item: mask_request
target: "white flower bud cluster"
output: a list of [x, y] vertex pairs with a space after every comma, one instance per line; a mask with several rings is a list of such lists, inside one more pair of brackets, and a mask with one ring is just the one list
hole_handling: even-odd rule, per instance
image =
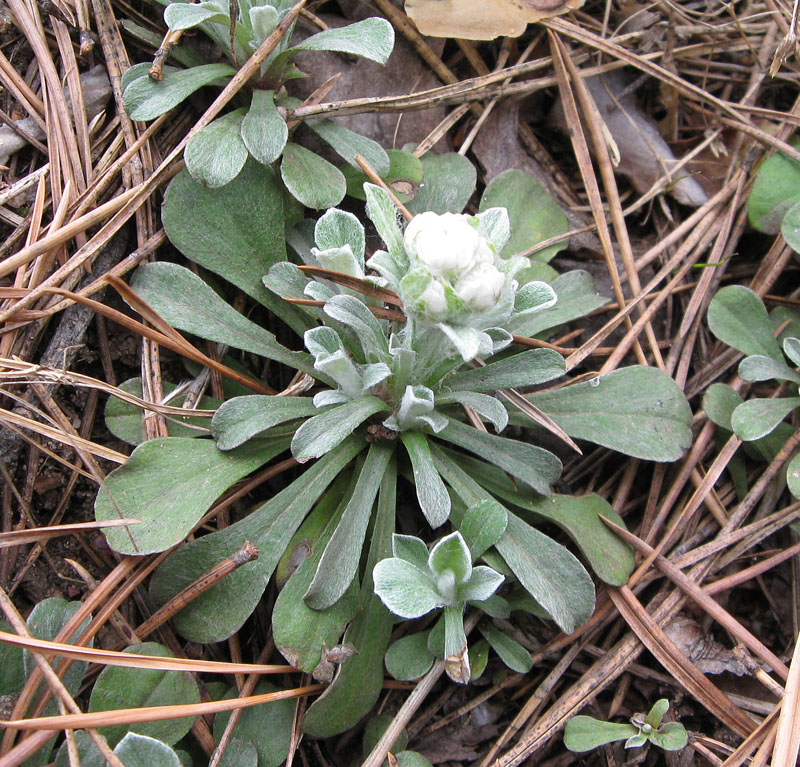
[[421, 293], [418, 300], [431, 320], [443, 320], [450, 310], [447, 300], [448, 287], [470, 312], [485, 312], [497, 304], [506, 282], [506, 275], [497, 266], [497, 257], [488, 242], [470, 222], [470, 216], [450, 213], [440, 214], [425, 212], [414, 217], [405, 230], [404, 244], [411, 261], [411, 269], [424, 269], [431, 277], [429, 284]]

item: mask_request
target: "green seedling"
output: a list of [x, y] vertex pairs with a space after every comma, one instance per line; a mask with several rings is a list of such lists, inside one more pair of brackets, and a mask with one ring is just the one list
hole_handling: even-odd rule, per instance
[[687, 745], [688, 735], [683, 725], [678, 722], [661, 723], [669, 707], [669, 700], [659, 698], [647, 714], [637, 713], [632, 716], [629, 723], [619, 723], [607, 722], [583, 715], [576, 716], [570, 719], [564, 731], [564, 744], [572, 752], [586, 752], [612, 742], [625, 740], [624, 748], [641, 747], [651, 743], [666, 751], [678, 751]]

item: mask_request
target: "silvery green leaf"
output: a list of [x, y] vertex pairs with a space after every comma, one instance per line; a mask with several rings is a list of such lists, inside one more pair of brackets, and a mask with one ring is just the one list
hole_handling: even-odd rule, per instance
[[456, 531], [438, 541], [432, 548], [428, 556], [428, 566], [429, 570], [439, 576], [448, 570], [452, 571], [458, 584], [463, 584], [468, 581], [472, 573], [472, 558], [469, 550], [461, 534]]
[[372, 387], [376, 386], [387, 378], [391, 376], [391, 369], [384, 363], [371, 363], [359, 367], [362, 377], [362, 386], [364, 392], [368, 392]]
[[374, 591], [391, 612], [403, 618], [416, 618], [444, 605], [427, 572], [404, 560], [390, 557], [377, 563], [373, 571]]
[[[478, 607], [490, 617], [500, 619], [508, 619], [511, 613], [511, 606], [507, 600], [494, 593], [486, 599], [479, 601], [469, 599], [468, 604]], [[547, 617], [546, 612], [542, 617]]]
[[231, 399], [223, 403], [217, 410], [211, 421], [212, 434], [220, 450], [229, 450], [237, 447], [262, 432], [276, 425], [299, 418], [313, 415], [317, 409], [309, 397], [286, 397], [255, 395], [245, 395]]
[[367, 137], [354, 132], [344, 126], [329, 119], [305, 120], [306, 125], [328, 144], [338, 155], [353, 167], [359, 167], [355, 160], [356, 155], [364, 158], [380, 177], [384, 177], [389, 171], [390, 165], [389, 157], [384, 149], [378, 143]]
[[131, 280], [131, 287], [140, 296], [164, 319], [174, 327], [206, 339], [222, 343], [278, 361], [299, 369], [307, 369], [305, 355], [290, 350], [278, 343], [274, 335], [235, 310], [229, 303], [224, 300], [200, 277], [187, 268], [169, 262], [156, 262], [141, 265]]
[[334, 248], [349, 246], [352, 254], [359, 261], [363, 274], [365, 247], [365, 229], [356, 216], [348, 212], [334, 208], [327, 211], [317, 220], [314, 230], [314, 236], [317, 247], [323, 251]]
[[417, 355], [413, 350], [400, 345], [397, 334], [390, 335], [389, 344], [391, 359], [390, 365], [393, 373], [393, 385], [397, 391], [404, 390], [414, 373], [414, 367]]
[[641, 733], [636, 734], [627, 739], [624, 745], [625, 748], [635, 748], [643, 746], [647, 743], [648, 739], [645, 735]]
[[403, 431], [400, 436], [411, 461], [417, 497], [422, 511], [432, 528], [437, 528], [446, 521], [450, 513], [451, 504], [449, 495], [441, 478], [435, 468], [432, 460], [426, 436], [418, 431]]
[[800, 384], [800, 374], [783, 362], [764, 355], [753, 355], [746, 358], [739, 364], [738, 375], [745, 381], [787, 380]]
[[[409, 265], [408, 256], [405, 250], [403, 236], [398, 226], [397, 219], [397, 212], [392, 201], [387, 192], [374, 184], [364, 183], [364, 189], [366, 200], [367, 214], [375, 226], [381, 238], [386, 245], [391, 258], [394, 262], [396, 273], [402, 276], [408, 269]], [[385, 263], [389, 259], [382, 258], [380, 263], [384, 268], [377, 265], [373, 267], [381, 274], [388, 279], [390, 275]], [[373, 263], [378, 253], [370, 259], [370, 267]]]
[[410, 536], [399, 534], [392, 534], [392, 551], [395, 557], [409, 562], [426, 572], [428, 567], [428, 558], [429, 552], [427, 547], [422, 540], [414, 536]]
[[337, 332], [334, 329], [324, 326], [309, 329], [304, 335], [304, 342], [306, 347], [315, 359], [323, 358], [338, 351], [344, 351], [344, 346]]
[[667, 722], [657, 731], [651, 732], [648, 739], [655, 745], [667, 751], [676, 751], [685, 747], [688, 742], [688, 734], [683, 725], [678, 722]]
[[511, 230], [510, 221], [507, 209], [503, 207], [493, 207], [479, 213], [476, 217], [478, 221], [478, 230], [479, 234], [486, 238], [498, 256], [500, 254], [511, 236]]
[[269, 165], [280, 157], [286, 144], [288, 136], [288, 130], [285, 120], [278, 111], [274, 102], [274, 91], [268, 90], [254, 90], [251, 99], [251, 105], [242, 122], [241, 129], [241, 137], [250, 154], [259, 162], [265, 165]]
[[624, 723], [605, 722], [585, 715], [573, 716], [567, 723], [564, 733], [564, 743], [567, 749], [574, 752], [584, 752], [592, 750], [602, 745], [634, 736], [638, 731], [632, 724]]
[[504, 406], [494, 397], [469, 391], [456, 391], [436, 398], [437, 405], [456, 402], [469, 407], [476, 411], [482, 418], [491, 422], [497, 432], [502, 432], [508, 422], [508, 414]]
[[654, 703], [647, 715], [645, 720], [652, 728], [656, 729], [660, 726], [664, 716], [669, 708], [669, 700], [665, 698], [661, 698]]
[[480, 367], [456, 373], [444, 379], [443, 385], [451, 390], [466, 390], [474, 392], [486, 392], [500, 389], [530, 386], [543, 383], [559, 377], [565, 373], [565, 365], [563, 357], [555, 351], [548, 349], [530, 349]]
[[313, 417], [301, 425], [293, 437], [291, 447], [295, 459], [302, 463], [325, 454], [337, 446], [356, 428], [372, 415], [378, 412], [388, 410], [386, 403], [374, 396], [364, 396]]
[[320, 209], [333, 207], [343, 199], [346, 191], [346, 183], [344, 177], [336, 167], [315, 153], [292, 142], [288, 142], [284, 148], [280, 168], [281, 177], [292, 196], [308, 208]]
[[379, 273], [386, 282], [386, 286], [395, 291], [399, 290], [399, 285], [403, 276], [403, 272], [393, 257], [386, 250], [377, 250], [368, 261], [368, 267]]
[[800, 366], [800, 339], [793, 337], [786, 337], [783, 342], [783, 350], [786, 355], [792, 362], [795, 366]]
[[530, 653], [524, 647], [501, 631], [490, 621], [482, 621], [477, 628], [502, 660], [509, 668], [518, 673], [527, 673], [532, 666]]
[[439, 434], [442, 438], [480, 456], [487, 461], [505, 470], [543, 495], [551, 495], [551, 486], [560, 476], [561, 462], [555, 455], [543, 449], [527, 443], [485, 433], [452, 419], [448, 418], [448, 426]]
[[340, 390], [325, 390], [317, 393], [313, 398], [313, 403], [316, 408], [320, 409], [328, 406], [341, 404], [352, 399]]
[[262, 279], [263, 284], [270, 290], [283, 297], [290, 298], [305, 298], [305, 288], [309, 281], [309, 277], [305, 274], [295, 265], [287, 261], [282, 261], [270, 267], [269, 271]]
[[304, 295], [314, 300], [321, 301], [324, 303], [331, 299], [333, 296], [338, 295], [335, 291], [328, 286], [314, 280], [310, 280], [306, 285], [304, 289]]
[[130, 82], [123, 95], [125, 108], [132, 120], [143, 121], [152, 120], [168, 111], [182, 102], [197, 90], [217, 80], [234, 75], [235, 71], [229, 64], [217, 63], [204, 65], [185, 70], [177, 70], [165, 71], [163, 81], [155, 81], [148, 77], [140, 77]]
[[186, 147], [184, 154], [187, 169], [194, 180], [210, 188], [217, 188], [225, 185], [238, 176], [247, 161], [248, 151], [241, 137], [241, 127], [245, 112], [242, 108], [214, 120], [191, 139]]
[[393, 451], [387, 443], [372, 444], [350, 499], [321, 557], [313, 579], [302, 599], [314, 610], [323, 610], [332, 606], [344, 595], [357, 573], [359, 567], [362, 546], [365, 539], [374, 501]]
[[800, 406], [800, 397], [794, 397], [775, 399], [758, 399], [748, 400], [734, 410], [731, 421], [734, 431], [739, 438], [746, 441], [757, 440], [773, 431], [789, 412]]
[[349, 398], [358, 397], [364, 390], [363, 379], [358, 367], [352, 360], [346, 350], [340, 349], [331, 354], [318, 356], [314, 365], [315, 369], [334, 381]]
[[444, 648], [445, 669], [448, 676], [454, 681], [465, 684], [469, 681], [469, 667], [466, 655], [467, 649], [467, 642], [463, 624], [463, 605], [456, 606], [446, 606], [444, 612], [444, 627], [445, 631]]
[[212, 21], [223, 23], [228, 20], [226, 15], [222, 14], [216, 5], [204, 2], [196, 4], [175, 2], [170, 4], [164, 11], [164, 20], [169, 29], [173, 31], [184, 30], [195, 27], [206, 21]]
[[524, 315], [546, 309], [550, 308], [556, 304], [557, 300], [557, 295], [551, 286], [545, 282], [533, 281], [528, 283], [518, 290], [516, 294], [514, 307], [515, 313]]
[[477, 566], [473, 570], [469, 580], [458, 589], [458, 598], [464, 601], [473, 600], [479, 602], [490, 598], [503, 582], [504, 578], [501, 574], [489, 567], [483, 566]]
[[513, 343], [513, 335], [503, 328], [501, 327], [487, 327], [484, 331], [491, 341], [492, 346], [490, 354], [492, 355], [506, 348]]
[[707, 317], [710, 330], [717, 338], [745, 355], [763, 354], [777, 360], [783, 359], [764, 305], [760, 297], [751, 289], [738, 285], [731, 285], [721, 289], [712, 299], [708, 308]]
[[352, 252], [351, 247], [347, 244], [344, 246], [322, 250], [315, 248], [310, 249], [312, 254], [322, 268], [343, 273], [360, 278], [364, 276], [363, 266], [358, 261]]
[[399, 430], [403, 431], [427, 424], [435, 433], [441, 431], [447, 423], [443, 416], [434, 410], [434, 393], [425, 386], [409, 386], [404, 391], [396, 417]]
[[508, 523], [508, 512], [500, 503], [493, 499], [486, 499], [471, 505], [465, 512], [458, 527], [472, 555], [474, 561], [485, 553], [487, 549], [495, 544], [504, 533]]
[[431, 667], [435, 658], [428, 648], [426, 632], [405, 636], [394, 642], [389, 648], [385, 657], [385, 666], [389, 674], [399, 681], [411, 681], [422, 677]]
[[270, 5], [262, 5], [251, 7], [249, 11], [249, 18], [254, 37], [254, 42], [258, 45], [264, 42], [269, 35], [274, 31], [279, 21], [279, 15], [276, 9]]
[[353, 329], [360, 343], [366, 360], [373, 362], [381, 362], [388, 363], [391, 359], [385, 330], [381, 323], [362, 301], [353, 296], [344, 294], [332, 297], [324, 307], [325, 314]]
[[444, 323], [437, 323], [437, 327], [446, 335], [464, 361], [470, 361], [479, 356], [489, 356], [493, 350], [493, 344], [491, 339], [487, 334], [469, 326], [454, 326]]
[[352, 54], [375, 61], [381, 64], [386, 63], [394, 45], [394, 30], [390, 23], [384, 19], [375, 17], [340, 28], [332, 28], [318, 33], [307, 38], [290, 50], [321, 50]]

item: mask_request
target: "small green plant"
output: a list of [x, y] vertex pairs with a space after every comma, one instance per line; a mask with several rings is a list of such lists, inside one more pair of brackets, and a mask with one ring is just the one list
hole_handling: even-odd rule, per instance
[[565, 746], [572, 752], [585, 752], [615, 741], [625, 740], [624, 748], [636, 748], [651, 743], [667, 751], [676, 751], [685, 747], [689, 739], [684, 726], [678, 722], [661, 723], [669, 707], [669, 701], [665, 699], [658, 699], [647, 714], [637, 713], [632, 716], [629, 723], [619, 723], [607, 722], [583, 715], [576, 716], [570, 719], [565, 728], [564, 737]]
[[[796, 251], [800, 253], [800, 162], [781, 153], [775, 153], [766, 159], [759, 168], [754, 185], [748, 199], [748, 212], [750, 223], [759, 231], [769, 234], [782, 234], [787, 243]], [[795, 149], [800, 145], [795, 141]]]
[[[745, 381], [759, 382], [773, 380], [790, 387], [800, 384], [800, 315], [784, 308], [776, 309], [770, 317], [760, 297], [744, 286], [728, 286], [719, 291], [711, 301], [708, 311], [709, 327], [716, 337], [745, 355], [738, 368], [738, 375]], [[770, 460], [795, 428], [783, 421], [789, 414], [800, 412], [800, 396], [757, 397], [744, 401], [732, 387], [724, 384], [713, 384], [704, 397], [704, 408], [714, 423], [753, 445], [762, 457]], [[800, 499], [800, 454], [789, 461], [786, 470], [786, 481], [791, 494]], [[784, 330], [776, 340], [776, 333], [782, 325]]]
[[[455, 532], [438, 541], [429, 552], [423, 541], [415, 537], [394, 535], [392, 544], [394, 557], [382, 560], [374, 567], [373, 576], [375, 592], [391, 612], [400, 617], [409, 619], [421, 617], [435, 609], [443, 608], [444, 644], [443, 654], [448, 675], [455, 681], [465, 683], [469, 681], [471, 672], [467, 652], [467, 642], [463, 622], [463, 611], [467, 603], [483, 603], [491, 597], [504, 580], [501, 574], [487, 566], [473, 567], [471, 553], [460, 532]], [[484, 509], [475, 506], [473, 512], [482, 517]], [[493, 503], [489, 501], [482, 506]]]
[[[230, 392], [214, 413], [209, 431], [154, 440], [138, 445], [126, 465], [109, 475], [94, 508], [100, 521], [129, 515], [141, 524], [105, 530], [112, 548], [133, 555], [162, 551], [183, 541], [219, 496], [240, 479], [289, 450], [301, 466], [292, 482], [242, 519], [182, 545], [167, 557], [151, 579], [151, 597], [159, 606], [248, 540], [261, 555], [210, 588], [173, 618], [175, 629], [193, 641], [216, 642], [236, 632], [257, 606], [273, 573], [282, 587], [271, 614], [275, 644], [292, 664], [332, 684], [307, 710], [302, 726], [308, 734], [330, 735], [350, 727], [370, 710], [380, 691], [384, 669], [402, 653], [387, 649], [394, 619], [381, 599], [398, 606], [392, 571], [410, 550], [430, 609], [443, 608], [443, 620], [421, 639], [429, 649], [419, 659], [452, 658], [452, 674], [461, 681], [483, 670], [490, 646], [511, 668], [526, 670], [531, 656], [495, 620], [511, 618], [513, 610], [533, 611], [570, 632], [590, 616], [594, 602], [593, 580], [574, 554], [534, 526], [544, 520], [563, 529], [601, 580], [623, 584], [634, 564], [631, 551], [600, 520], [600, 514], [623, 523], [597, 494], [578, 498], [552, 493], [562, 462], [547, 449], [501, 433], [512, 422], [530, 429], [546, 428], [652, 460], [675, 460], [689, 444], [691, 414], [680, 388], [659, 370], [641, 367], [619, 370], [588, 382], [523, 396], [514, 388], [535, 386], [565, 375], [564, 359], [553, 350], [518, 346], [514, 336], [546, 332], [602, 304], [581, 272], [553, 278], [548, 267], [510, 251], [512, 218], [531, 233], [531, 222], [525, 222], [509, 188], [530, 189], [524, 178], [512, 176], [486, 191], [478, 215], [421, 213], [402, 231], [387, 192], [366, 184], [367, 213], [386, 247], [367, 258], [365, 229], [354, 214], [332, 208], [309, 227], [299, 223], [287, 236], [304, 267], [277, 257], [285, 249], [281, 191], [269, 170], [249, 161], [240, 177], [221, 190], [206, 190], [183, 173], [173, 180], [165, 199], [164, 220], [168, 233], [185, 254], [224, 277], [276, 313], [304, 339], [305, 351], [290, 351], [269, 331], [237, 312], [198, 275], [173, 263], [148, 264], [135, 274], [131, 288], [173, 327], [271, 360], [270, 383], [294, 381], [300, 396]], [[399, 485], [404, 482], [422, 515], [413, 523], [418, 530], [451, 527], [429, 558], [423, 539], [394, 538], [400, 498], [410, 497]], [[488, 616], [477, 625], [482, 638], [465, 653], [462, 611], [471, 602]], [[427, 193], [438, 207], [451, 190], [431, 173]], [[508, 200], [512, 210], [486, 203], [488, 193]], [[113, 428], [129, 419], [117, 408]], [[504, 577], [504, 596], [490, 595]], [[421, 615], [420, 591], [410, 615]], [[537, 271], [550, 277], [552, 284], [530, 276]]]
[[[304, 75], [292, 65], [292, 58], [301, 51], [332, 51], [355, 55], [385, 64], [394, 46], [393, 28], [385, 19], [371, 18], [344, 27], [324, 30], [294, 45], [290, 44], [294, 21], [261, 66], [258, 76], [240, 97], [249, 101], [220, 116], [191, 139], [184, 152], [187, 170], [195, 180], [210, 188], [225, 186], [240, 174], [250, 156], [267, 167], [281, 158], [280, 175], [290, 193], [307, 207], [321, 209], [337, 204], [345, 196], [346, 180], [340, 170], [314, 152], [290, 140], [284, 110], [300, 104], [288, 96], [282, 86], [290, 79]], [[190, 57], [194, 65], [184, 69], [164, 67], [162, 80], [153, 79], [149, 62], [132, 66], [123, 77], [123, 96], [126, 109], [134, 120], [151, 120], [167, 112], [206, 85], [225, 85], [242, 65], [294, 10], [291, 0], [257, 0], [230, 4], [228, 0], [204, 0], [198, 3], [168, 2], [163, 16], [171, 32], [201, 29], [222, 49], [229, 63], [201, 63]], [[382, 177], [390, 172], [390, 158], [379, 144], [325, 118], [304, 123], [348, 163], [354, 164], [355, 155], [362, 155]]]

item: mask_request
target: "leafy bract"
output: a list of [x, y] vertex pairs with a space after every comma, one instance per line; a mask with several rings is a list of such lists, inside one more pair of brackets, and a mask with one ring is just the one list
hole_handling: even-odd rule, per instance
[[95, 502], [95, 515], [98, 521], [106, 521], [122, 517], [139, 520], [140, 524], [106, 529], [106, 537], [112, 547], [121, 553], [139, 555], [163, 551], [178, 543], [187, 535], [216, 498], [238, 480], [273, 458], [288, 447], [288, 438], [283, 438], [245, 445], [234, 451], [222, 452], [212, 441], [168, 437], [147, 441], [136, 448], [127, 463], [109, 475]]
[[548, 415], [572, 437], [587, 440], [622, 453], [647, 460], [662, 461], [673, 461], [679, 458], [691, 443], [691, 411], [680, 387], [662, 371], [652, 367], [635, 366], [617, 370], [585, 382], [526, 397], [529, 401]]

